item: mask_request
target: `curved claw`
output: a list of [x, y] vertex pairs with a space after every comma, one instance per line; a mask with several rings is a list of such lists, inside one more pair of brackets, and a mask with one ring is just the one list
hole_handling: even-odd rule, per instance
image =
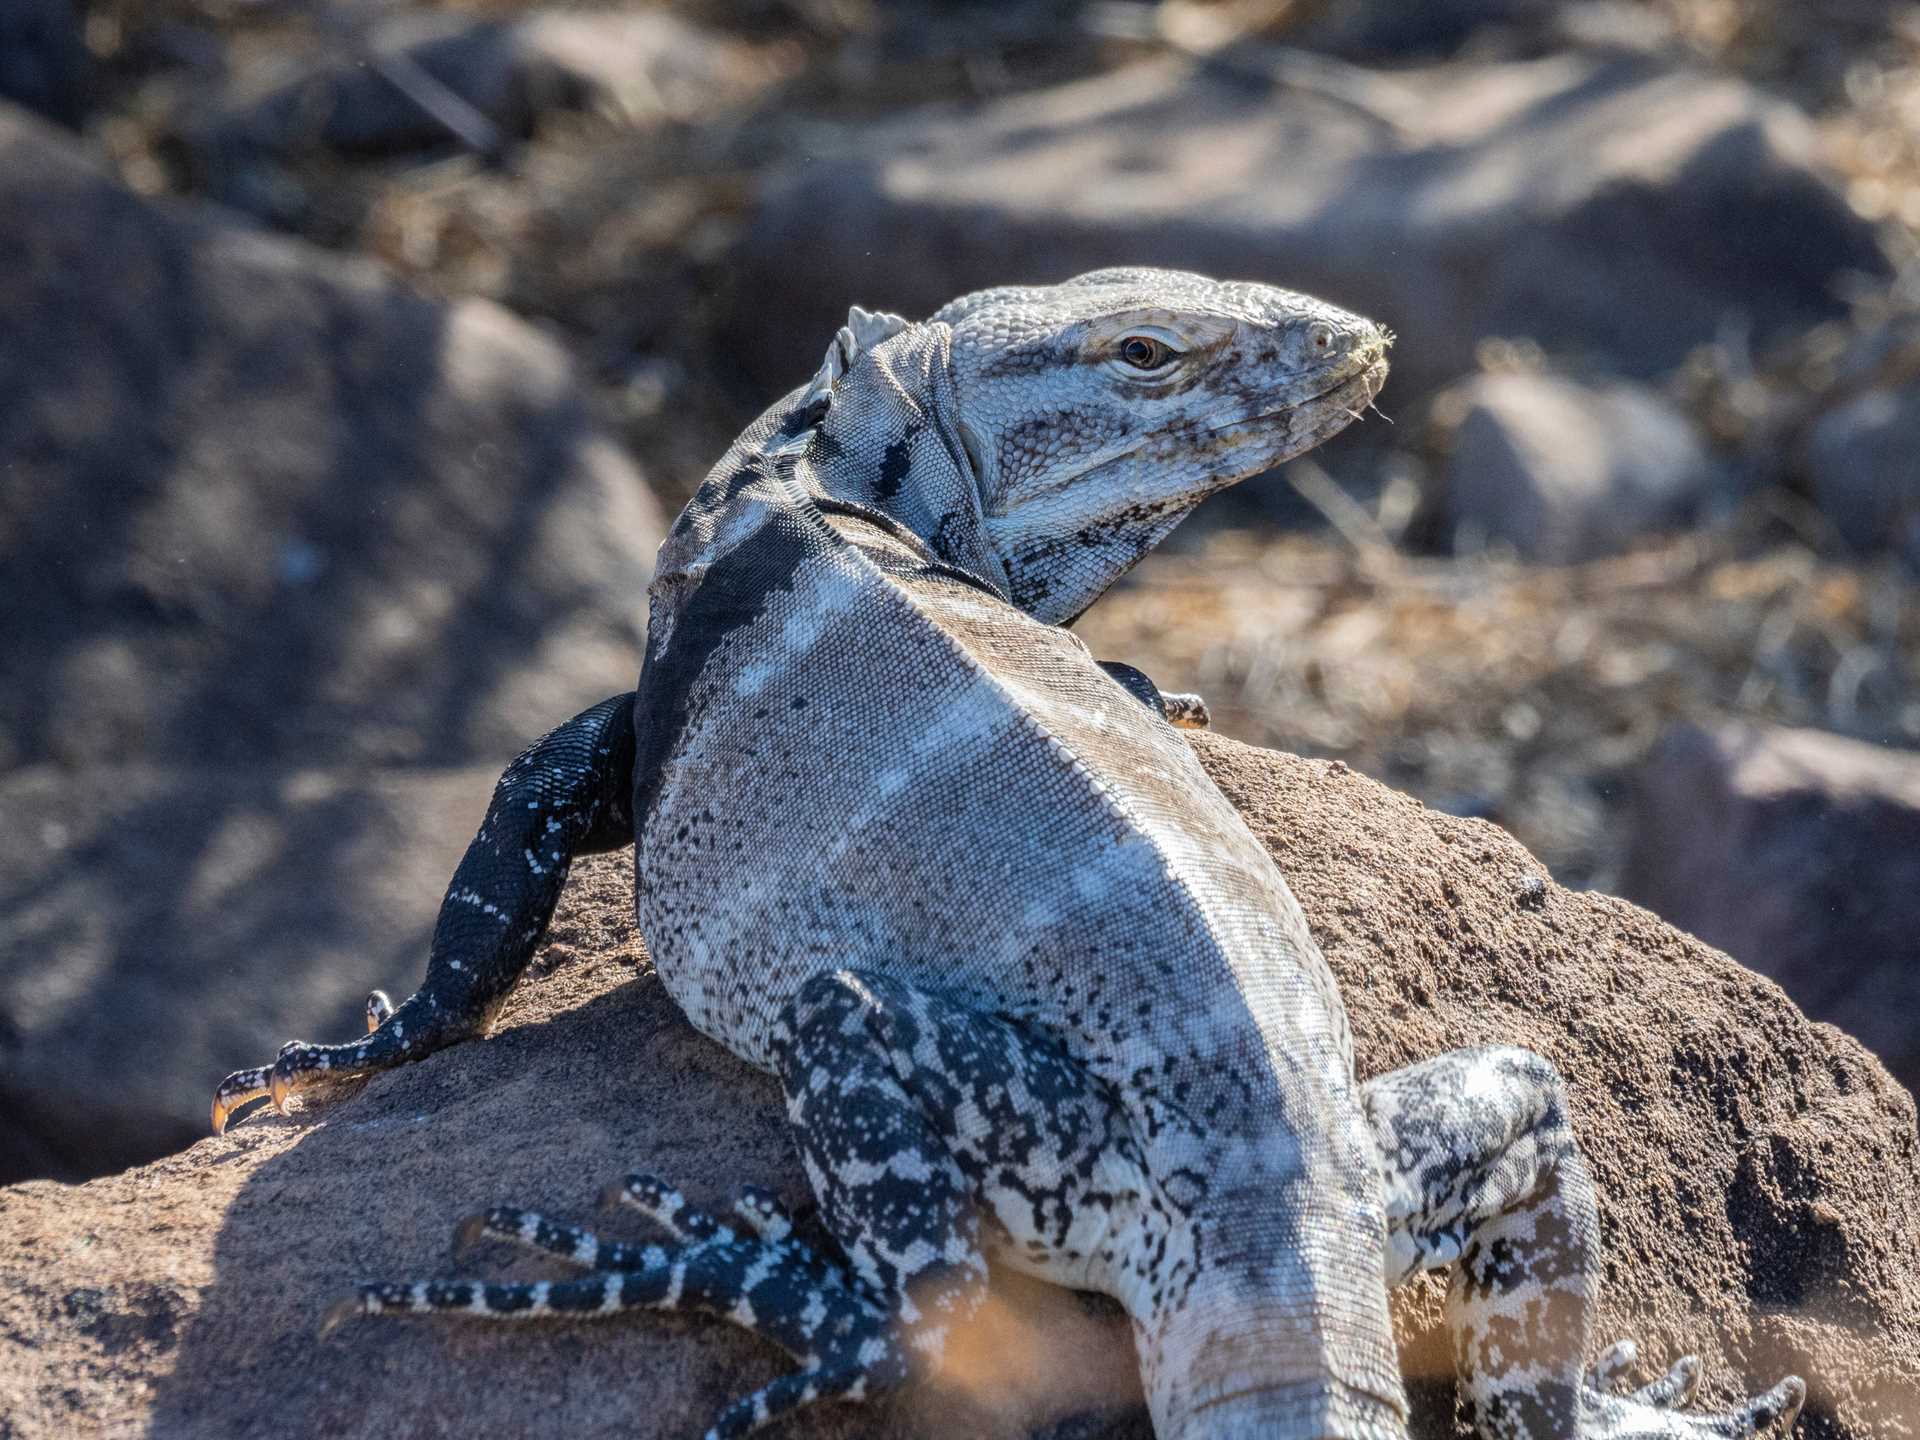
[[1745, 1411], [1756, 1431], [1777, 1422], [1782, 1434], [1789, 1434], [1805, 1401], [1807, 1390], [1805, 1382], [1798, 1375], [1789, 1375], [1764, 1394], [1750, 1402]]
[[1664, 1376], [1634, 1391], [1631, 1398], [1643, 1403], [1661, 1409], [1674, 1409], [1689, 1403], [1698, 1389], [1701, 1377], [1701, 1365], [1697, 1356], [1687, 1355], [1679, 1358]]
[[365, 1002], [365, 1015], [368, 1034], [374, 1032], [394, 1014], [394, 1006], [390, 997], [382, 990], [376, 989], [369, 992]]
[[456, 1225], [450, 1249], [456, 1256], [471, 1249], [489, 1237], [490, 1223], [490, 1212], [481, 1212], [465, 1218]]
[[259, 1067], [233, 1072], [217, 1086], [211, 1108], [211, 1129], [216, 1136], [223, 1134], [231, 1114], [242, 1106], [269, 1093], [268, 1084], [273, 1067]]
[[344, 1323], [368, 1312], [364, 1298], [357, 1294], [338, 1301], [327, 1310], [318, 1327], [317, 1338], [324, 1340]]

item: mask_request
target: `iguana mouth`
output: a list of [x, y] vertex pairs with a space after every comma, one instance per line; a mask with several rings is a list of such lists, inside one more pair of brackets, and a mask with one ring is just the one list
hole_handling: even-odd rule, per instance
[[1347, 372], [1321, 390], [1243, 419], [1223, 423], [1208, 432], [1211, 438], [1224, 443], [1273, 437], [1278, 429], [1295, 438], [1310, 437], [1313, 444], [1334, 432], [1324, 427], [1331, 423], [1336, 430], [1349, 421], [1359, 419], [1386, 383], [1389, 367], [1383, 348], [1358, 369]]

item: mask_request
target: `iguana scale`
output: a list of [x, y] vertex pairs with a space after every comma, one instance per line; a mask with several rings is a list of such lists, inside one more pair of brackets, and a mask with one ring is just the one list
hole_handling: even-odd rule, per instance
[[273, 1066], [228, 1077], [215, 1101], [215, 1128], [243, 1101], [413, 1060], [481, 1030], [532, 955], [575, 855], [635, 844], [638, 921], [663, 983], [697, 1028], [780, 1079], [799, 1152], [841, 1256], [804, 1245], [766, 1194], [747, 1191], [728, 1222], [698, 1212], [660, 1180], [631, 1176], [618, 1193], [666, 1227], [673, 1243], [621, 1246], [521, 1210], [490, 1210], [474, 1228], [587, 1264], [584, 1278], [526, 1286], [447, 1281], [364, 1284], [351, 1312], [601, 1315], [636, 1307], [705, 1309], [784, 1345], [801, 1368], [724, 1412], [711, 1434], [738, 1436], [805, 1402], [878, 1395], [932, 1364], [986, 1291], [987, 1260], [1118, 1299], [1132, 1320], [1155, 1432], [1169, 1440], [1405, 1436], [1408, 1412], [1386, 1308], [1388, 1288], [1425, 1267], [1452, 1266], [1448, 1305], [1466, 1419], [1485, 1437], [1742, 1436], [1797, 1410], [1805, 1388], [1793, 1377], [1729, 1415], [1688, 1412], [1697, 1363], [1629, 1394], [1615, 1383], [1633, 1355], [1620, 1345], [1584, 1372], [1597, 1275], [1595, 1206], [1558, 1075], [1522, 1049], [1464, 1050], [1357, 1084], [1345, 1009], [1301, 911], [1275, 866], [1167, 720], [1167, 703], [1138, 671], [1096, 663], [1066, 626], [1208, 494], [1320, 442], [1361, 413], [1384, 382], [1389, 336], [1372, 323], [1290, 291], [1134, 268], [964, 296], [920, 324], [855, 310], [814, 379], [763, 413], [721, 460], [661, 546], [639, 687], [562, 725], [510, 765], [443, 904], [423, 987], [396, 1010], [376, 999], [366, 1039], [342, 1046], [289, 1045]]

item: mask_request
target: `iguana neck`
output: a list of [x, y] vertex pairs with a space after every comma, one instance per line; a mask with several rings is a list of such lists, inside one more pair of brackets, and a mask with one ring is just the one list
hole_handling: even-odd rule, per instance
[[791, 477], [818, 502], [877, 514], [917, 537], [937, 561], [959, 570], [1006, 597], [1009, 577], [988, 541], [978, 483], [961, 437], [949, 346], [951, 331], [946, 325], [924, 324], [910, 327], [861, 355], [833, 385], [823, 413], [800, 434], [770, 444], [769, 454], [792, 459]]

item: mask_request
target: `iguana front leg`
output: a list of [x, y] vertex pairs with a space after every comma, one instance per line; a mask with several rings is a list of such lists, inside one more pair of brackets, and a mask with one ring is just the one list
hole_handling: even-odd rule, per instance
[[1177, 728], [1206, 729], [1210, 727], [1210, 713], [1203, 697], [1194, 693], [1161, 691], [1155, 682], [1135, 667], [1116, 661], [1100, 661], [1098, 666], [1110, 677], [1149, 708], [1159, 713]]
[[1698, 1360], [1684, 1356], [1665, 1377], [1629, 1394], [1613, 1393], [1617, 1379], [1635, 1360], [1631, 1344], [1616, 1344], [1587, 1372], [1582, 1369], [1598, 1295], [1598, 1216], [1592, 1185], [1572, 1134], [1562, 1080], [1547, 1061], [1523, 1049], [1492, 1048], [1454, 1052], [1377, 1078], [1364, 1087], [1364, 1103], [1382, 1154], [1388, 1205], [1390, 1283], [1398, 1284], [1422, 1269], [1453, 1265], [1446, 1308], [1461, 1388], [1463, 1414], [1478, 1435], [1506, 1440], [1730, 1440], [1753, 1435], [1777, 1419], [1789, 1430], [1806, 1392], [1802, 1380], [1791, 1376], [1737, 1410], [1716, 1414], [1681, 1411], [1698, 1380]]
[[212, 1129], [220, 1134], [235, 1108], [266, 1095], [281, 1109], [288, 1095], [317, 1082], [359, 1078], [427, 1055], [483, 1030], [528, 964], [544, 932], [575, 856], [620, 848], [633, 840], [631, 798], [635, 754], [632, 692], [603, 701], [543, 737], [509, 764], [496, 787], [485, 819], [450, 883], [435, 929], [424, 983], [396, 1010], [380, 991], [369, 997], [367, 1038], [337, 1046], [289, 1042], [272, 1065], [235, 1072], [219, 1084], [212, 1106]]

